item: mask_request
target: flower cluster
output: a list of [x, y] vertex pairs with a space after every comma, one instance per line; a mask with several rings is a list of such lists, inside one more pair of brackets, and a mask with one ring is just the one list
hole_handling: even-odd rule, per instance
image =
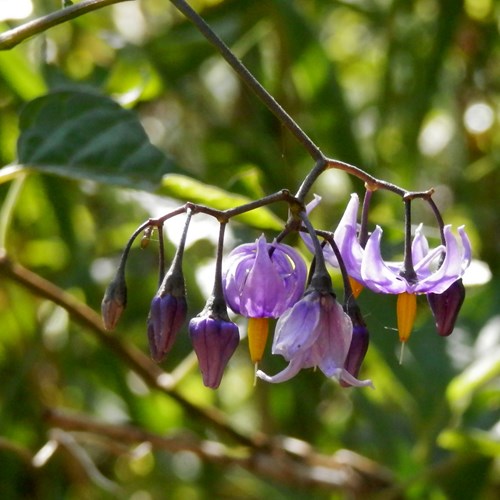
[[[371, 381], [357, 378], [369, 344], [369, 332], [356, 300], [363, 287], [378, 293], [398, 295], [397, 312], [399, 337], [402, 342], [408, 342], [416, 315], [417, 295], [425, 295], [435, 320], [438, 333], [445, 337], [452, 332], [465, 295], [462, 277], [471, 260], [471, 245], [463, 227], [458, 227], [458, 239], [449, 225], [444, 225], [439, 212], [432, 201], [428, 200], [438, 222], [442, 242], [433, 248], [429, 246], [422, 223], [415, 228], [411, 224], [411, 199], [405, 199], [405, 221], [403, 259], [399, 261], [385, 261], [381, 252], [382, 229], [377, 225], [369, 232], [367, 213], [373, 191], [367, 190], [361, 216], [358, 220], [360, 202], [356, 193], [352, 195], [334, 233], [313, 228], [309, 218], [309, 213], [320, 204], [321, 198], [317, 196], [307, 205], [295, 204], [285, 231], [270, 243], [263, 234], [255, 242], [241, 244], [224, 257], [224, 230], [228, 221], [221, 221], [213, 291], [201, 313], [189, 322], [189, 335], [198, 360], [204, 384], [212, 389], [219, 386], [226, 366], [241, 340], [238, 327], [228, 316], [227, 308], [248, 319], [247, 335], [251, 361], [255, 364], [255, 376], [272, 384], [287, 381], [304, 369], [317, 368], [327, 377], [337, 379], [343, 387], [371, 385]], [[164, 274], [160, 265], [160, 286], [152, 302], [147, 324], [147, 331], [152, 359], [160, 363], [171, 349], [187, 317], [187, 303], [182, 267], [182, 260], [187, 232], [192, 213], [190, 207], [179, 247], [168, 271]], [[132, 242], [128, 243], [115, 278], [108, 288], [101, 308], [106, 328], [113, 329], [126, 304], [124, 263]], [[270, 375], [258, 367], [264, 355], [271, 320], [276, 320], [271, 353], [282, 356], [288, 364], [278, 374]], [[302, 255], [281, 240], [292, 230], [299, 231], [306, 246], [313, 255], [309, 271]], [[341, 271], [344, 287], [342, 304], [337, 299], [326, 263]], [[151, 233], [152, 227], [150, 221], [142, 229], [147, 236]], [[162, 221], [156, 224], [161, 234]]]

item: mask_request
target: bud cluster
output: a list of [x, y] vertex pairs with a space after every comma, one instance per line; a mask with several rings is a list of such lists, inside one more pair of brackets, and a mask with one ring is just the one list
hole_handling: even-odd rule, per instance
[[[113, 330], [126, 304], [125, 262], [133, 240], [142, 232], [147, 239], [155, 226], [161, 234], [163, 223], [173, 216], [186, 212], [187, 216], [181, 241], [168, 271], [163, 274], [163, 244], [160, 245], [160, 285], [152, 301], [146, 325], [151, 357], [160, 363], [172, 347], [186, 320], [188, 308], [182, 266], [186, 238], [192, 214], [203, 212], [219, 219], [220, 227], [213, 291], [201, 313], [189, 321], [189, 335], [198, 360], [204, 384], [212, 389], [219, 386], [226, 366], [241, 340], [238, 327], [229, 317], [227, 309], [248, 319], [247, 335], [251, 360], [260, 379], [273, 383], [289, 380], [303, 368], [319, 368], [328, 378], [336, 378], [343, 387], [371, 385], [371, 381], [357, 378], [369, 344], [369, 331], [356, 300], [364, 287], [376, 293], [397, 295], [397, 311], [399, 338], [404, 343], [409, 340], [416, 314], [417, 295], [425, 295], [435, 320], [437, 332], [443, 337], [451, 334], [465, 295], [462, 277], [471, 260], [471, 245], [463, 227], [458, 227], [458, 239], [449, 225], [445, 225], [430, 193], [418, 196], [428, 202], [436, 218], [441, 237], [441, 243], [431, 250], [422, 223], [414, 229], [411, 222], [412, 195], [403, 197], [405, 209], [404, 223], [403, 259], [399, 262], [383, 260], [381, 251], [382, 227], [368, 228], [368, 213], [373, 190], [367, 188], [360, 218], [358, 194], [353, 194], [334, 232], [319, 230], [310, 223], [309, 215], [322, 201], [317, 195], [307, 206], [284, 191], [232, 211], [221, 212], [189, 203], [157, 220], [150, 220], [136, 231], [126, 247], [115, 278], [109, 286], [101, 305], [105, 328]], [[231, 217], [275, 201], [286, 201], [290, 208], [290, 217], [282, 233], [269, 243], [263, 234], [256, 241], [239, 245], [224, 258], [224, 230]], [[257, 368], [264, 356], [270, 321], [276, 319], [271, 352], [282, 356], [288, 364], [280, 373], [270, 375]], [[292, 231], [298, 231], [312, 256], [309, 268], [297, 250], [281, 241]], [[339, 303], [333, 288], [327, 265], [340, 270], [343, 280], [343, 302]]]

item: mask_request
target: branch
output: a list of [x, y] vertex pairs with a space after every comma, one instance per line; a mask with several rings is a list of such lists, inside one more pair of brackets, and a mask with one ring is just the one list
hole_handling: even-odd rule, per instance
[[49, 281], [18, 264], [13, 262], [3, 252], [0, 256], [0, 273], [18, 283], [36, 295], [43, 297], [61, 306], [69, 313], [73, 320], [86, 328], [103, 344], [112, 351], [142, 378], [149, 387], [160, 391], [168, 395], [181, 405], [188, 414], [223, 432], [240, 444], [256, 449], [268, 445], [269, 438], [260, 433], [255, 433], [250, 436], [243, 434], [231, 426], [225, 415], [214, 407], [202, 408], [190, 402], [175, 390], [173, 377], [165, 372], [144, 354], [132, 346], [126, 344], [105, 330], [100, 316], [89, 307]]
[[41, 33], [53, 27], [92, 11], [114, 4], [131, 0], [83, 0], [77, 4], [66, 7], [42, 17], [28, 22], [10, 30], [0, 35], [0, 50], [7, 50], [12, 48], [29, 38], [33, 36]]
[[173, 5], [187, 18], [193, 23], [210, 44], [214, 46], [239, 77], [264, 104], [295, 137], [305, 148], [315, 161], [322, 160], [324, 156], [319, 148], [294, 120], [233, 53], [214, 31], [210, 27], [200, 15], [194, 11], [186, 1], [182, 0], [170, 0]]
[[369, 493], [379, 492], [393, 484], [392, 474], [381, 466], [370, 460], [347, 450], [340, 450], [331, 456], [316, 453], [308, 443], [288, 437], [283, 437], [275, 442], [271, 449], [241, 451], [236, 454], [218, 442], [199, 439], [192, 435], [180, 434], [164, 437], [131, 425], [118, 425], [99, 422], [84, 415], [70, 414], [53, 409], [47, 411], [45, 418], [48, 424], [67, 431], [81, 431], [102, 437], [123, 444], [133, 445], [147, 442], [154, 450], [163, 450], [168, 452], [191, 451], [207, 463], [213, 463], [225, 467], [240, 467], [260, 477], [271, 479], [287, 486], [303, 488], [320, 487], [330, 490], [350, 491], [357, 499]]

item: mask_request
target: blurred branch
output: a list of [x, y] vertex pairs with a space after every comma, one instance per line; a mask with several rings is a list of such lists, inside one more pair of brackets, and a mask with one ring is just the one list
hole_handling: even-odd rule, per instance
[[104, 328], [101, 318], [92, 309], [49, 281], [18, 264], [11, 261], [5, 253], [0, 253], [0, 273], [18, 283], [37, 295], [45, 298], [63, 307], [75, 321], [85, 327], [97, 337], [99, 341], [111, 350], [142, 378], [148, 386], [163, 392], [171, 397], [182, 406], [189, 415], [205, 422], [209, 425], [221, 431], [242, 445], [258, 448], [266, 445], [267, 438], [259, 433], [249, 436], [241, 433], [232, 427], [223, 413], [212, 407], [202, 408], [190, 402], [177, 392], [174, 387], [174, 379], [170, 374], [166, 373], [143, 353], [108, 333]]
[[22, 460], [25, 465], [32, 467], [32, 456], [30, 451], [22, 446], [4, 437], [0, 436], [0, 450], [7, 451], [12, 453], [16, 455]]
[[190, 435], [161, 436], [130, 425], [118, 425], [98, 422], [83, 415], [68, 414], [53, 409], [48, 410], [45, 418], [48, 424], [69, 431], [82, 431], [124, 443], [133, 444], [149, 443], [153, 449], [170, 452], [189, 451], [194, 453], [204, 461], [227, 467], [240, 467], [260, 477], [264, 477], [292, 487], [319, 487], [352, 492], [359, 499], [363, 495], [379, 491], [392, 485], [392, 478], [389, 472], [374, 462], [347, 450], [342, 450], [331, 456], [316, 453], [308, 443], [295, 439], [284, 437], [274, 443], [273, 448], [267, 449], [240, 451], [236, 455], [219, 442], [202, 440]]
[[131, 0], [84, 0], [76, 4], [66, 7], [42, 17], [33, 20], [5, 32], [0, 35], [0, 50], [7, 50], [12, 48], [27, 39], [33, 36], [41, 33], [53, 27], [92, 11], [114, 4]]
[[224, 414], [214, 408], [201, 408], [188, 401], [173, 388], [171, 376], [164, 372], [145, 355], [108, 333], [102, 325], [100, 317], [90, 308], [66, 292], [37, 274], [10, 260], [4, 253], [0, 258], [0, 273], [18, 283], [37, 295], [48, 299], [64, 308], [76, 322], [85, 327], [144, 379], [149, 386], [165, 393], [177, 401], [192, 418], [196, 418], [231, 437], [239, 444], [247, 448], [246, 454], [235, 457], [225, 451], [226, 447], [220, 443], [203, 441], [193, 438], [185, 439], [161, 437], [134, 427], [100, 424], [85, 417], [68, 416], [54, 411], [48, 413], [47, 418], [50, 423], [67, 430], [83, 430], [107, 436], [120, 442], [151, 442], [156, 448], [171, 451], [187, 450], [195, 452], [204, 459], [227, 465], [238, 465], [257, 474], [288, 484], [295, 482], [303, 486], [320, 485], [357, 491], [364, 490], [376, 491], [391, 484], [391, 480], [386, 470], [374, 462], [351, 452], [342, 451], [332, 456], [319, 455], [307, 443], [291, 438], [273, 438], [256, 431], [250, 436], [244, 435], [232, 427]]

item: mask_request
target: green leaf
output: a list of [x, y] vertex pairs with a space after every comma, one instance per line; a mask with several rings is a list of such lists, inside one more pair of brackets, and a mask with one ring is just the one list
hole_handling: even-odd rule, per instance
[[473, 395], [488, 383], [497, 378], [500, 374], [500, 348], [488, 350], [490, 351], [479, 358], [449, 383], [446, 394], [451, 408], [458, 413], [462, 413], [467, 407]]
[[[204, 204], [216, 209], [221, 210], [232, 208], [248, 203], [252, 200], [243, 196], [230, 193], [220, 188], [193, 179], [182, 175], [171, 174], [173, 175], [166, 175], [163, 179], [160, 194], [200, 204]], [[245, 214], [239, 215], [235, 219], [256, 228], [266, 230], [281, 230], [285, 223], [277, 216], [267, 208], [263, 207]]]
[[87, 91], [59, 90], [29, 102], [21, 113], [20, 124], [21, 133], [17, 144], [19, 162], [27, 167], [68, 177], [90, 179], [100, 182], [151, 190], [157, 187], [165, 173], [175, 171], [175, 166], [161, 151], [151, 144], [135, 113], [124, 109], [108, 97]]

